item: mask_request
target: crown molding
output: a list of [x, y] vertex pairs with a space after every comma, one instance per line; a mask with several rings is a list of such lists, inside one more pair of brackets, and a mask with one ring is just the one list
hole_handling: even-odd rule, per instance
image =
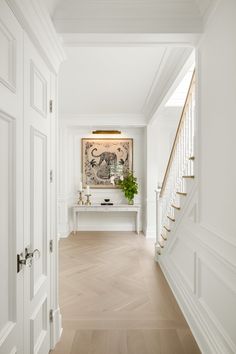
[[165, 102], [169, 98], [171, 90], [173, 87], [173, 83], [175, 83], [177, 79], [185, 68], [186, 64], [192, 55], [193, 49], [191, 48], [179, 49], [175, 48], [174, 51], [170, 51], [166, 52], [165, 59], [165, 65], [156, 78], [150, 91], [150, 93], [146, 100], [146, 104], [144, 105], [142, 113], [146, 116], [147, 121], [150, 123], [154, 118], [154, 116], [158, 110]]
[[6, 0], [9, 6], [18, 20], [21, 25], [37, 48], [44, 59], [50, 67], [55, 73], [58, 73], [60, 65], [66, 58], [63, 46], [56, 32], [48, 13], [39, 1], [35, 0]]
[[126, 127], [145, 127], [147, 123], [145, 115], [139, 114], [82, 114], [70, 114], [62, 113], [59, 118], [60, 122], [60, 125], [67, 126], [75, 126], [73, 127], [79, 126], [90, 127], [95, 129], [109, 127], [121, 127], [119, 128]]
[[151, 100], [154, 94], [154, 92], [157, 86], [159, 86], [159, 80], [163, 70], [164, 70], [165, 66], [167, 63], [167, 61], [171, 53], [171, 49], [168, 47], [166, 47], [159, 65], [157, 68], [156, 72], [149, 90], [147, 95], [144, 101], [143, 108], [142, 106], [142, 111], [146, 116], [151, 102]]
[[201, 13], [202, 17], [203, 27], [204, 30], [206, 27], [206, 26], [211, 19], [214, 13], [216, 8], [218, 5], [220, 1], [221, 0], [211, 0], [211, 1], [203, 13]]
[[202, 33], [203, 27], [202, 19], [198, 17], [194, 17], [181, 19], [173, 18], [150, 18], [146, 19], [140, 18], [118, 18], [114, 17], [104, 18], [83, 18], [85, 17], [77, 18], [57, 18], [53, 17], [53, 22], [58, 33], [112, 33], [123, 34], [130, 33], [128, 34], [143, 33], [192, 33]]
[[61, 37], [63, 41], [64, 47], [75, 47], [92, 46], [96, 46], [96, 45], [109, 47], [110, 46], [114, 47], [125, 46], [136, 46], [155, 46], [164, 45], [170, 47], [195, 47], [199, 40], [201, 34], [197, 33], [124, 33], [126, 34], [120, 33], [60, 33]]

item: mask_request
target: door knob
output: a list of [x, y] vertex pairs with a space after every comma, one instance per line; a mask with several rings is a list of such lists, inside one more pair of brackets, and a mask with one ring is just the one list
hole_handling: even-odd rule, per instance
[[40, 251], [37, 249], [36, 249], [32, 252], [28, 252], [28, 250], [26, 247], [26, 254], [25, 256], [26, 260], [29, 260], [32, 266], [32, 263], [33, 259], [38, 260], [40, 257]]
[[31, 267], [34, 259], [37, 260], [40, 258], [40, 251], [37, 249], [36, 248], [33, 252], [29, 252], [28, 248], [26, 248], [25, 251], [25, 256], [23, 253], [19, 254], [17, 254], [17, 274], [21, 270], [23, 266], [26, 266]]

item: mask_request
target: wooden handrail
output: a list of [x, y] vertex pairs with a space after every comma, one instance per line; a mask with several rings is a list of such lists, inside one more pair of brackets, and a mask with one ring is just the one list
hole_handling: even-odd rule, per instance
[[195, 69], [194, 71], [191, 80], [189, 88], [185, 102], [181, 115], [180, 119], [176, 133], [174, 141], [172, 147], [170, 155], [165, 173], [161, 190], [160, 195], [160, 197], [162, 197], [164, 193], [171, 166], [174, 156], [174, 152], [175, 152], [178, 140], [184, 120], [186, 111], [187, 111], [189, 101], [191, 97], [192, 91], [194, 87], [195, 81]]

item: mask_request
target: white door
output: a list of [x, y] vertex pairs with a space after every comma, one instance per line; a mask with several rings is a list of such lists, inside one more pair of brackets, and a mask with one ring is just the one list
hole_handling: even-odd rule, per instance
[[50, 322], [49, 318], [50, 308], [50, 249], [49, 245], [50, 237], [50, 114], [49, 110], [50, 90], [50, 72], [42, 59], [39, 55], [27, 36], [28, 35], [24, 35], [24, 149], [24, 248], [27, 248], [29, 254], [35, 252], [31, 267], [25, 267], [24, 275], [25, 281], [24, 290], [25, 326], [25, 343], [24, 354], [31, 354], [35, 353], [48, 354], [50, 347]]
[[16, 257], [17, 253], [21, 253], [23, 249], [23, 152], [22, 148], [23, 144], [23, 83], [22, 79], [23, 51], [23, 31], [5, 2], [6, 1], [0, 0], [0, 277], [1, 281], [0, 298], [0, 354], [6, 354], [23, 353], [23, 272], [17, 273], [16, 262]]

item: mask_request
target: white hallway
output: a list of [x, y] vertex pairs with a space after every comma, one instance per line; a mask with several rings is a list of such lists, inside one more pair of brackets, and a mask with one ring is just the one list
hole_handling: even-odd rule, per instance
[[[1, 168], [0, 199], [0, 250], [2, 289], [0, 297], [0, 354], [46, 353], [53, 349], [57, 353], [143, 353], [187, 353], [226, 354], [236, 353], [235, 321], [236, 315], [235, 259], [236, 251], [234, 214], [236, 169], [233, 154], [235, 149], [236, 35], [236, 4], [234, 0], [226, 0], [116, 1], [9, 0], [0, 0], [0, 164]], [[138, 192], [133, 201], [140, 208], [139, 235], [135, 234], [135, 219], [131, 213], [80, 213], [75, 235], [70, 234], [74, 230], [73, 208], [78, 199], [78, 187], [84, 176], [81, 139], [94, 139], [94, 137], [132, 139], [133, 149], [132, 167], [138, 182]], [[116, 205], [128, 205], [120, 188], [90, 188], [92, 205], [99, 205], [106, 197]], [[121, 130], [119, 135], [93, 135], [92, 130]], [[195, 71], [194, 87], [184, 103], [194, 67]], [[182, 119], [176, 134], [181, 113]]]

